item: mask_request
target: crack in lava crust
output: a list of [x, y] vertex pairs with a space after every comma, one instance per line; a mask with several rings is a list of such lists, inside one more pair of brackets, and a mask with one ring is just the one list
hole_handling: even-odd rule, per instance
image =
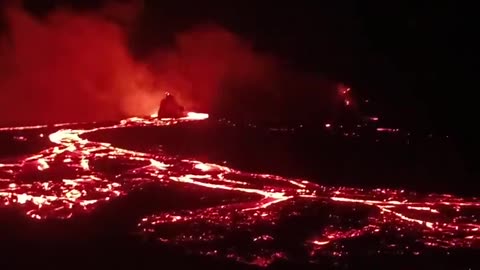
[[[295, 245], [304, 247], [309, 261], [322, 256], [344, 256], [352, 253], [348, 246], [350, 241], [364, 237], [377, 237], [379, 244], [375, 252], [385, 252], [418, 254], [428, 248], [478, 248], [480, 240], [480, 200], [474, 198], [468, 199], [447, 195], [432, 194], [423, 196], [401, 190], [383, 189], [370, 190], [355, 188], [322, 186], [305, 180], [284, 178], [280, 176], [244, 172], [223, 166], [159, 154], [146, 153], [118, 148], [108, 143], [91, 141], [81, 137], [85, 134], [101, 130], [130, 127], [174, 125], [180, 122], [200, 120], [207, 118], [205, 114], [189, 113], [187, 117], [179, 119], [129, 118], [112, 125], [81, 129], [61, 129], [49, 135], [49, 139], [54, 145], [35, 154], [9, 163], [0, 163], [0, 201], [6, 207], [16, 207], [33, 219], [55, 218], [60, 219], [70, 218], [77, 213], [87, 213], [100, 204], [128, 193], [147, 183], [155, 183], [167, 186], [173, 183], [230, 193], [232, 198], [224, 200], [215, 207], [164, 212], [144, 217], [138, 224], [139, 231], [162, 242], [180, 245], [197, 253], [225, 257], [265, 267], [277, 259], [294, 259], [289, 246]], [[102, 161], [121, 165], [120, 172], [112, 175], [97, 168], [96, 164]], [[20, 128], [2, 128], [1, 131], [17, 132], [28, 129], [45, 129], [46, 125]], [[304, 222], [305, 233], [287, 226], [289, 222]], [[248, 200], [239, 202], [237, 195], [248, 194]], [[75, 125], [61, 124], [54, 127], [66, 127]]]

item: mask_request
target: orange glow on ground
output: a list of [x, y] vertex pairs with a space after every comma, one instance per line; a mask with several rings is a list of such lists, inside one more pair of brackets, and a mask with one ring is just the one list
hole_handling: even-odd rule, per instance
[[[303, 179], [292, 179], [274, 175], [244, 172], [225, 166], [176, 157], [158, 155], [119, 148], [109, 143], [86, 140], [82, 135], [101, 130], [131, 127], [176, 125], [176, 123], [208, 119], [208, 114], [190, 112], [186, 117], [175, 119], [158, 119], [134, 117], [125, 119], [114, 125], [82, 129], [72, 129], [67, 125], [47, 136], [53, 145], [35, 154], [10, 163], [0, 163], [0, 204], [19, 209], [32, 219], [66, 219], [80, 213], [87, 213], [117, 197], [126, 195], [143, 184], [160, 183], [165, 186], [176, 185], [199, 189], [206, 194], [210, 191], [227, 193], [231, 196], [214, 206], [189, 210], [162, 212], [142, 218], [138, 224], [138, 231], [167, 243], [187, 246], [198, 242], [213, 243], [220, 240], [232, 230], [250, 230], [257, 227], [275, 228], [282, 215], [296, 215], [309, 205], [321, 203], [331, 208], [345, 206], [351, 209], [370, 209], [365, 220], [346, 227], [337, 226], [333, 223], [322, 228], [305, 240], [305, 244], [310, 250], [311, 257], [323, 252], [333, 256], [347, 255], [338, 243], [346, 239], [379, 235], [393, 226], [400, 236], [412, 230], [417, 236], [417, 241], [427, 247], [453, 248], [457, 247], [468, 248], [478, 245], [480, 238], [480, 200], [475, 198], [466, 199], [449, 195], [432, 194], [421, 197], [403, 190], [381, 189], [368, 190], [356, 188], [323, 186]], [[243, 262], [265, 266], [278, 259], [288, 258], [285, 253], [273, 247], [266, 248], [250, 257], [235, 253], [221, 255], [218, 250], [194, 250], [201, 254], [231, 258]], [[113, 161], [133, 167], [117, 175], [123, 177], [108, 177], [93, 166], [98, 161]], [[257, 235], [251, 234], [251, 242], [260, 245], [276, 241], [276, 236], [264, 233]], [[165, 234], [164, 227], [174, 223], [179, 229], [174, 233]], [[33, 174], [29, 182], [16, 180]], [[412, 249], [397, 247], [403, 252], [419, 252]], [[3, 128], [8, 131], [19, 131], [23, 128]], [[200, 224], [206, 229], [201, 231], [195, 230]], [[52, 176], [57, 169], [63, 172], [57, 176]]]

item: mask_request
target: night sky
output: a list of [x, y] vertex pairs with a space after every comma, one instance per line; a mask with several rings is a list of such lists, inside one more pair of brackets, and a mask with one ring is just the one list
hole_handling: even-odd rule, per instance
[[[146, 0], [138, 13], [127, 22], [129, 51], [138, 61], [145, 61], [159, 48], [173, 46], [176, 34], [198, 25], [207, 23], [219, 25], [252, 43], [255, 52], [272, 55], [290, 70], [309, 76], [318, 76], [333, 82], [343, 82], [351, 86], [357, 96], [374, 100], [374, 111], [400, 126], [407, 125], [419, 128], [427, 128], [450, 134], [456, 138], [460, 148], [468, 152], [472, 149], [468, 144], [470, 119], [474, 118], [473, 108], [476, 101], [472, 92], [476, 85], [467, 83], [472, 77], [469, 67], [474, 50], [472, 44], [472, 18], [467, 14], [469, 9], [449, 1], [445, 4], [436, 2], [416, 1], [412, 4], [405, 1], [333, 1], [319, 3], [315, 1], [297, 1], [293, 3], [267, 2], [257, 3], [241, 1], [216, 5], [204, 2]], [[23, 6], [30, 13], [41, 18], [47, 15], [55, 8], [69, 6], [78, 13], [101, 9], [106, 1], [71, 0], [67, 1], [33, 1], [24, 1]], [[287, 87], [278, 91], [293, 91]], [[3, 30], [7, 29], [4, 19]], [[125, 23], [124, 16], [119, 23]], [[298, 102], [298, 107], [305, 106]]]

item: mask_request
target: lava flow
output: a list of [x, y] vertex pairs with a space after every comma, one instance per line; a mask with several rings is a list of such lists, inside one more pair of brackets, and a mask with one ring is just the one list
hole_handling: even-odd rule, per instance
[[[219, 256], [265, 267], [275, 260], [284, 259], [314, 261], [322, 256], [334, 256], [339, 257], [351, 254], [374, 253], [419, 254], [428, 249], [478, 248], [480, 241], [480, 200], [475, 198], [468, 199], [447, 195], [432, 194], [427, 196], [401, 190], [383, 189], [370, 190], [344, 187], [328, 187], [300, 179], [292, 179], [273, 175], [244, 172], [228, 167], [160, 153], [150, 153], [123, 149], [106, 142], [98, 142], [85, 139], [82, 135], [102, 130], [149, 126], [167, 126], [183, 122], [205, 120], [209, 115], [190, 112], [187, 117], [177, 119], [129, 118], [111, 125], [89, 127], [85, 124], [62, 124], [53, 127], [58, 129], [50, 134], [44, 150], [32, 155], [0, 163], [0, 201], [6, 207], [13, 207], [35, 219], [66, 219], [80, 213], [88, 214], [98, 206], [118, 197], [124, 196], [148, 184], [155, 184], [163, 188], [184, 187], [184, 193], [197, 188], [208, 201], [210, 192], [226, 195], [206, 205], [160, 212], [146, 216], [138, 222], [138, 231], [163, 243], [179, 245], [199, 254]], [[41, 135], [52, 127], [42, 126], [20, 128], [4, 128], [0, 131], [14, 133], [35, 130]], [[353, 248], [367, 238], [377, 244], [372, 248]], [[104, 169], [100, 164], [114, 164], [115, 170]], [[305, 257], [299, 256], [294, 250], [305, 250]]]

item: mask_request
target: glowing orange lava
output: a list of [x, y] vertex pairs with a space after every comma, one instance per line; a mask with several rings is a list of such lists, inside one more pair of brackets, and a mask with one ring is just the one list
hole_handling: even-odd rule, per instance
[[[448, 195], [433, 194], [421, 197], [414, 193], [401, 190], [383, 189], [368, 190], [356, 188], [323, 186], [304, 180], [286, 178], [274, 175], [243, 172], [229, 167], [161, 154], [154, 154], [122, 149], [109, 143], [86, 140], [82, 135], [102, 130], [132, 127], [173, 125], [182, 122], [203, 120], [208, 118], [207, 114], [189, 112], [186, 117], [175, 119], [164, 119], [132, 117], [112, 125], [89, 128], [70, 128], [78, 124], [63, 124], [57, 127], [66, 127], [49, 134], [48, 139], [54, 144], [37, 153], [9, 163], [0, 163], [0, 202], [6, 207], [15, 207], [34, 219], [69, 218], [76, 214], [92, 211], [101, 203], [106, 203], [113, 198], [126, 195], [146, 183], [157, 183], [165, 186], [174, 185], [226, 193], [231, 195], [213, 206], [162, 212], [142, 218], [137, 225], [140, 231], [165, 243], [181, 245], [200, 254], [225, 257], [248, 263], [265, 266], [278, 259], [288, 259], [288, 252], [271, 243], [288, 236], [280, 233], [272, 234], [284, 218], [293, 218], [314, 207], [326, 206], [330, 214], [313, 218], [312, 223], [324, 218], [323, 223], [301, 239], [312, 257], [322, 253], [337, 256], [349, 255], [342, 242], [367, 236], [380, 236], [393, 231], [401, 239], [414, 232], [415, 242], [427, 247], [453, 248], [457, 247], [470, 248], [480, 246], [480, 200], [475, 198], [466, 199]], [[231, 233], [241, 231], [247, 236], [241, 240], [249, 245], [250, 253], [240, 252], [233, 247], [223, 251], [219, 246], [231, 243]], [[115, 175], [109, 175], [95, 166], [101, 160], [129, 166]], [[365, 218], [339, 224], [346, 210], [333, 211], [346, 206], [352, 214], [361, 210], [365, 212]], [[397, 249], [405, 253], [417, 254], [419, 249], [393, 244]], [[18, 128], [3, 128], [2, 131], [17, 132], [27, 129], [45, 129], [45, 126]], [[378, 252], [388, 252], [393, 246], [389, 245]], [[195, 243], [210, 243], [201, 246]]]

